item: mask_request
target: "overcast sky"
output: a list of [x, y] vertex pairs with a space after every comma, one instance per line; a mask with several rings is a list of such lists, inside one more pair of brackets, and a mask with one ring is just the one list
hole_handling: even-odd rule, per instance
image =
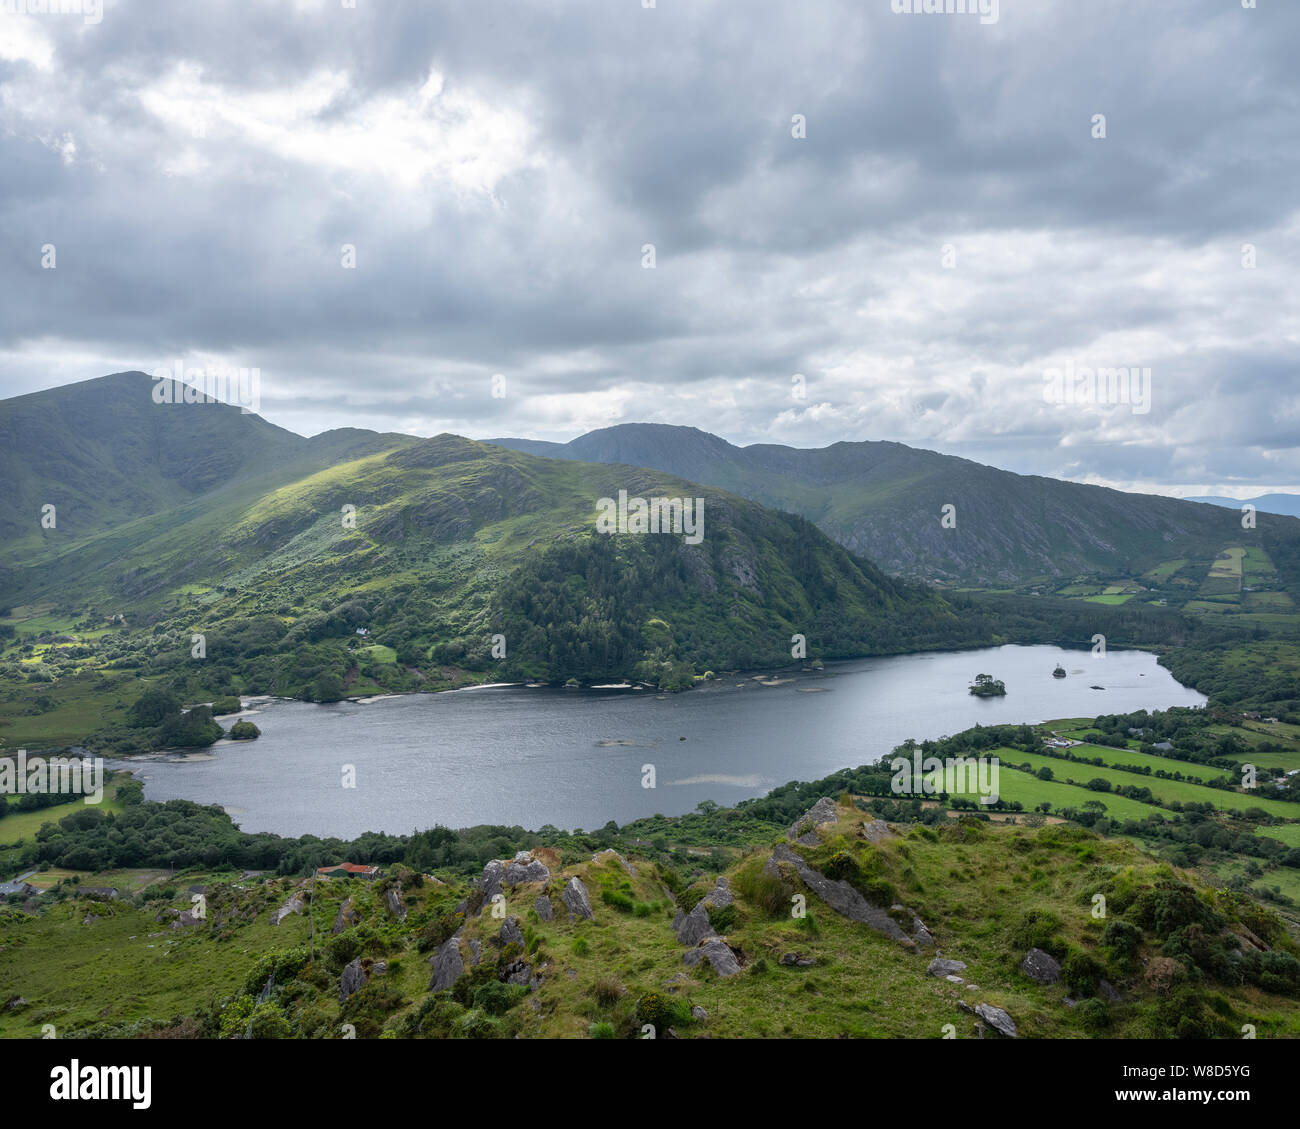
[[[305, 435], [336, 426], [565, 440], [613, 422], [652, 421], [696, 426], [738, 443], [891, 439], [1021, 471], [1176, 494], [1300, 489], [1300, 176], [1300, 2], [1258, 0], [1001, 0], [994, 23], [974, 14], [896, 14], [893, 0], [556, 0], [354, 1], [189, 4], [105, 0], [102, 14], [40, 14], [38, 0], [1, 0], [0, 69], [0, 395], [13, 395], [127, 369], [222, 364], [259, 369], [261, 415]], [[1066, 366], [1150, 368], [1150, 406], [1046, 403], [1044, 372]]]

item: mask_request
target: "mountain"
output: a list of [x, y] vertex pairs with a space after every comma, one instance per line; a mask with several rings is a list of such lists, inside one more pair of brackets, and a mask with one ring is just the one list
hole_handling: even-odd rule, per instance
[[[416, 440], [354, 429], [341, 429], [306, 439], [221, 401], [157, 404], [153, 397], [157, 382], [143, 372], [133, 370], [0, 401], [0, 477], [7, 485], [0, 497], [0, 540], [6, 548], [0, 567], [36, 557], [105, 530], [194, 501], [224, 496], [254, 496], [284, 482], [370, 450]], [[43, 528], [41, 519], [44, 505], [54, 505], [54, 528]]]
[[[11, 429], [46, 415], [59, 420], [44, 436], [49, 453], [33, 468], [20, 436], [15, 495], [60, 498], [57, 530], [3, 559], [0, 595], [20, 633], [38, 622], [57, 645], [35, 669], [9, 662], [12, 678], [86, 676], [100, 693], [122, 694], [93, 681], [93, 671], [130, 671], [142, 679], [164, 676], [190, 701], [227, 693], [274, 693], [329, 701], [347, 693], [441, 687], [505, 677], [589, 681], [631, 676], [671, 690], [689, 685], [708, 668], [735, 669], [993, 641], [985, 619], [965, 616], [931, 588], [894, 579], [828, 538], [803, 518], [652, 469], [544, 458], [447, 434], [428, 439], [337, 431], [308, 441], [222, 405], [155, 405], [143, 373], [122, 375], [0, 405]], [[700, 535], [597, 531], [601, 499], [678, 497], [703, 508]], [[79, 452], [89, 453], [66, 482], [61, 468]], [[196, 662], [190, 644], [201, 634], [206, 651]], [[126, 499], [118, 494], [133, 477], [139, 487]]]
[[1240, 511], [1241, 507], [1246, 504], [1251, 504], [1261, 512], [1300, 518], [1300, 494], [1273, 493], [1245, 499], [1236, 499], [1219, 496], [1188, 497], [1186, 501], [1217, 505]]
[[[768, 506], [804, 515], [834, 539], [896, 575], [988, 587], [1023, 585], [1051, 578], [1097, 575], [1138, 576], [1176, 557], [1213, 561], [1225, 545], [1241, 540], [1240, 517], [1203, 504], [1018, 474], [892, 442], [841, 442], [817, 450], [766, 444], [738, 447], [696, 428], [651, 424], [625, 424], [593, 431], [562, 445], [501, 438], [489, 442], [551, 457], [652, 467], [726, 489]], [[1284, 530], [1260, 530], [1264, 541], [1274, 537], [1288, 563], [1293, 561], [1300, 524], [1288, 523]], [[940, 520], [946, 505], [954, 506], [955, 527], [946, 528]]]

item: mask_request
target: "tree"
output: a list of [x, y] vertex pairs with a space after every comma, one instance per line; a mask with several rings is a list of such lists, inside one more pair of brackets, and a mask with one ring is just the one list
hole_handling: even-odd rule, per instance
[[181, 707], [180, 701], [168, 687], [152, 687], [144, 692], [130, 708], [128, 712], [128, 724], [134, 727], [151, 727], [159, 725], [169, 716], [179, 714]]

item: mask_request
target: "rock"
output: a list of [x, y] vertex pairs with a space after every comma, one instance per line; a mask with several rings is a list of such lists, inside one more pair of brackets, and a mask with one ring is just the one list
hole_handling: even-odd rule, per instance
[[1110, 1002], [1119, 1002], [1122, 998], [1121, 994], [1105, 979], [1100, 979], [1098, 985], [1098, 991], [1102, 998]]
[[815, 960], [811, 958], [806, 958], [799, 953], [789, 952], [782, 955], [778, 961], [779, 965], [790, 967], [809, 967], [815, 965]]
[[464, 971], [459, 945], [458, 933], [447, 940], [431, 960], [433, 967], [433, 976], [429, 991], [440, 991], [451, 987]]
[[1056, 983], [1060, 979], [1061, 965], [1051, 955], [1038, 948], [1031, 948], [1024, 958], [1021, 964], [1021, 970], [1032, 980], [1041, 985], [1048, 985]]
[[839, 817], [836, 802], [828, 797], [822, 797], [811, 808], [792, 825], [786, 837], [798, 844], [812, 847], [819, 843], [820, 839], [816, 832], [816, 828], [823, 824], [837, 822]]
[[689, 914], [678, 914], [675, 930], [679, 943], [694, 947], [706, 938], [715, 936], [716, 931], [710, 923], [706, 904], [701, 900]]
[[707, 959], [717, 974], [723, 977], [731, 976], [739, 973], [740, 969], [739, 963], [733, 951], [722, 941], [716, 937], [709, 937], [700, 946], [682, 955], [684, 962], [690, 966], [695, 966]]
[[954, 974], [948, 974], [943, 978], [947, 981], [957, 985], [965, 983], [964, 979]]
[[468, 943], [471, 953], [470, 966], [476, 966], [480, 963], [481, 957], [481, 943], [476, 939], [470, 939]]
[[504, 968], [499, 977], [501, 981], [508, 984], [523, 985], [529, 985], [532, 974], [532, 970], [523, 959], [512, 962]]
[[5, 1008], [8, 1012], [18, 1010], [28, 1005], [28, 1001], [24, 998], [20, 996], [15, 996], [8, 1001]]
[[366, 975], [362, 968], [360, 958], [356, 958], [344, 968], [340, 982], [339, 999], [340, 1004], [344, 1003], [350, 996], [366, 985]]
[[848, 882], [829, 879], [812, 868], [785, 844], [777, 844], [768, 865], [786, 862], [791, 864], [804, 884], [834, 911], [851, 920], [866, 924], [894, 940], [910, 945], [911, 941], [887, 911], [871, 904]]
[[400, 889], [396, 887], [391, 887], [386, 891], [385, 899], [388, 910], [401, 921], [404, 921], [407, 915], [407, 910], [401, 900], [400, 893]]
[[873, 843], [894, 837], [887, 823], [878, 819], [874, 819], [868, 822], [864, 822], [862, 826], [862, 837]]
[[98, 915], [91, 914], [87, 913], [82, 921], [82, 925], [88, 925], [100, 919]]
[[699, 1021], [703, 1021], [709, 1019], [709, 1014], [703, 1007], [696, 1005], [691, 1008], [691, 1013], [692, 1017]]
[[554, 915], [553, 905], [550, 899], [547, 895], [543, 894], [536, 899], [534, 907], [540, 919], [548, 922], [552, 920]]
[[340, 906], [332, 931], [336, 935], [342, 933], [345, 929], [359, 921], [360, 915], [353, 907], [353, 899], [349, 896]]
[[388, 962], [384, 961], [379, 961], [374, 963], [371, 969], [371, 976], [382, 976], [388, 974]]
[[1017, 1033], [1016, 1025], [1008, 1013], [1001, 1009], [985, 1003], [981, 1003], [975, 1007], [975, 1013], [989, 1025], [1007, 1037], [1016, 1038]]
[[956, 973], [965, 970], [967, 966], [965, 962], [953, 959], [943, 958], [934, 958], [927, 967], [927, 974], [938, 977]]
[[509, 917], [502, 924], [499, 934], [499, 942], [502, 947], [512, 943], [523, 945], [524, 938], [517, 918]]
[[1062, 1002], [1064, 1005], [1072, 1008], [1076, 1006], [1077, 1001], [1069, 997], [1063, 997]]
[[573, 918], [580, 918], [585, 919], [593, 917], [593, 913], [586, 887], [577, 876], [569, 878], [562, 895], [562, 901], [569, 910]]
[[720, 875], [717, 879], [713, 890], [703, 900], [712, 904], [714, 908], [721, 909], [731, 905], [734, 900], [726, 877]]
[[301, 912], [305, 907], [305, 901], [302, 893], [295, 893], [292, 897], [271, 915], [269, 921], [270, 925], [277, 926], [281, 923], [283, 919], [292, 914]]
[[505, 883], [512, 886], [527, 883], [549, 881], [551, 874], [550, 869], [539, 859], [535, 858], [530, 851], [519, 852], [505, 867], [504, 878]]
[[935, 947], [935, 942], [932, 935], [918, 916], [913, 915], [912, 925], [914, 941], [919, 948], [930, 949]]
[[479, 888], [482, 893], [482, 897], [475, 912], [475, 916], [480, 914], [484, 905], [488, 905], [496, 895], [503, 893], [502, 885], [505, 869], [504, 864], [499, 860], [492, 860], [486, 864], [479, 880]]

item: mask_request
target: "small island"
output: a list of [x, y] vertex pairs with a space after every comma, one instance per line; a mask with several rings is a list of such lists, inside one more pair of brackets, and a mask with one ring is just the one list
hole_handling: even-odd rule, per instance
[[230, 730], [228, 736], [233, 740], [248, 740], [255, 739], [260, 736], [260, 729], [254, 724], [246, 720], [242, 720], [235, 723]]
[[1067, 677], [1066, 670], [1059, 663], [1053, 672], [1053, 677], [1058, 679]]
[[1003, 682], [995, 679], [990, 675], [983, 673], [976, 675], [974, 683], [969, 687], [969, 693], [976, 696], [986, 697], [997, 696], [1005, 696], [1007, 691]]

